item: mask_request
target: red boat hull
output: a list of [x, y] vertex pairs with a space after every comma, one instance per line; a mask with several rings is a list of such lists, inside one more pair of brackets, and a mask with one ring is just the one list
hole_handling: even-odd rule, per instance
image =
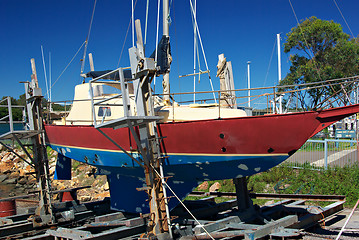
[[[161, 143], [162, 153], [168, 155], [164, 167], [164, 176], [171, 176], [167, 182], [180, 198], [184, 198], [200, 181], [245, 177], [264, 171], [281, 163], [296, 151], [312, 136], [324, 128], [337, 121], [353, 114], [359, 112], [359, 105], [354, 105], [328, 110], [297, 113], [269, 115], [237, 118], [165, 123], [158, 124], [159, 135], [164, 137]], [[99, 168], [100, 174], [106, 174], [110, 185], [111, 199], [111, 206], [116, 209], [132, 212], [149, 212], [148, 205], [145, 201], [147, 197], [145, 193], [136, 191], [136, 188], [143, 186], [144, 182], [144, 171], [139, 165], [120, 150], [108, 139], [92, 126], [71, 126], [45, 125], [49, 145], [64, 156], [93, 165]], [[135, 142], [127, 128], [120, 129], [101, 129], [118, 144], [136, 158], [140, 157], [137, 152]], [[171, 201], [169, 205], [176, 206], [175, 202]], [[121, 185], [121, 191], [117, 190]]]

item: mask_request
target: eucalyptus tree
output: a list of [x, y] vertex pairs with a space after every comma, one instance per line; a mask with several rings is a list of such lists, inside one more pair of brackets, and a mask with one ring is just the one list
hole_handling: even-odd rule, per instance
[[[311, 83], [323, 81], [330, 79], [344, 78], [357, 75], [359, 68], [359, 45], [358, 38], [351, 38], [348, 34], [344, 33], [341, 25], [332, 21], [322, 20], [313, 16], [308, 19], [302, 20], [300, 24], [292, 29], [287, 35], [287, 39], [284, 45], [284, 53], [291, 53], [290, 58], [291, 64], [290, 71], [285, 78], [281, 81], [281, 85], [285, 85]], [[337, 97], [351, 91], [353, 85], [348, 84], [327, 86], [327, 84], [323, 83], [324, 87], [313, 88], [304, 93], [304, 91], [300, 92], [299, 99], [303, 107], [310, 108], [317, 108], [323, 105], [323, 100], [328, 99], [334, 95]], [[342, 97], [342, 101], [348, 101], [346, 97]], [[290, 87], [293, 89], [299, 88], [297, 87]]]

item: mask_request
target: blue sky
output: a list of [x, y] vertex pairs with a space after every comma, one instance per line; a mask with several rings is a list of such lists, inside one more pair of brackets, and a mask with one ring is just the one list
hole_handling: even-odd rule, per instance
[[[0, 64], [1, 80], [0, 96], [10, 95], [16, 98], [24, 92], [21, 81], [29, 81], [31, 72], [30, 58], [35, 58], [40, 84], [45, 94], [45, 82], [40, 45], [44, 47], [47, 75], [49, 70], [49, 52], [51, 52], [51, 69], [53, 82], [58, 79], [52, 90], [53, 100], [68, 100], [73, 99], [73, 87], [83, 81], [79, 75], [83, 48], [60, 78], [59, 76], [86, 38], [89, 26], [94, 0], [63, 0], [59, 1], [49, 0], [0, 0]], [[264, 0], [238, 1], [197, 0], [197, 20], [214, 86], [219, 89], [219, 81], [216, 77], [217, 56], [222, 53], [232, 62], [236, 88], [247, 88], [246, 75], [247, 61], [251, 61], [251, 87], [273, 86], [277, 81], [277, 57], [275, 49], [270, 68], [269, 65], [277, 33], [282, 33], [282, 43], [286, 40], [286, 35], [297, 23], [288, 0]], [[98, 0], [87, 52], [93, 52], [95, 70], [113, 69], [117, 67], [131, 14], [131, 0]], [[179, 79], [177, 76], [193, 72], [193, 33], [189, 1], [183, 0], [173, 0], [171, 8], [172, 23], [170, 27], [171, 43], [173, 59], [171, 74], [171, 92], [193, 91], [193, 77]], [[319, 18], [340, 23], [346, 33], [351, 34], [335, 5], [333, 0], [291, 0], [295, 11], [299, 20], [315, 16]], [[357, 12], [359, 8], [359, 0], [336, 0], [354, 35], [359, 35], [359, 16]], [[148, 31], [147, 56], [151, 54], [155, 46], [157, 1], [151, 0]], [[143, 31], [144, 29], [146, 0], [138, 0], [134, 17], [141, 19]], [[130, 29], [119, 66], [129, 66], [128, 49], [132, 44]], [[282, 53], [282, 76], [285, 76], [289, 68], [289, 54]], [[200, 84], [197, 84], [197, 90], [210, 90], [207, 75], [202, 75]], [[206, 71], [203, 58], [201, 58], [201, 69]], [[156, 91], [160, 85], [160, 80], [156, 81]], [[88, 62], [85, 63], [85, 71], [89, 70]]]

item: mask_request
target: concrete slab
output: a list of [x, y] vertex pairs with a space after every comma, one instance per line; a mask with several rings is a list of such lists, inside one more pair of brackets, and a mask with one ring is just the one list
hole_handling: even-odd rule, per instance
[[[304, 240], [309, 240], [332, 239], [336, 239], [339, 233], [345, 222], [351, 213], [352, 209], [345, 209], [341, 212], [336, 214], [330, 218], [326, 220], [324, 224], [321, 227], [317, 227], [313, 229], [309, 229], [303, 237]], [[350, 240], [359, 239], [359, 210], [357, 209], [352, 216], [345, 229], [346, 229], [341, 236], [339, 240]]]
[[[326, 226], [327, 227], [333, 229], [341, 229], [345, 222], [349, 216], [352, 210], [353, 209], [344, 209], [343, 211], [337, 214], [325, 224]], [[346, 227], [346, 229], [357, 230], [359, 231], [359, 209], [356, 209], [356, 210], [353, 214]]]

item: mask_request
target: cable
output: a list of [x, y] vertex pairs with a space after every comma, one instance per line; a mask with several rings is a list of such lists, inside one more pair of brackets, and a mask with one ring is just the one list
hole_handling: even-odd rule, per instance
[[185, 205], [181, 200], [175, 193], [172, 189], [166, 182], [163, 178], [158, 172], [152, 165], [150, 165], [157, 175], [162, 179], [163, 183], [165, 183], [166, 186], [172, 193], [179, 202], [191, 216], [199, 225], [206, 233], [212, 240], [216, 240], [213, 237], [204, 227], [191, 212]]
[[333, 0], [333, 1], [335, 4], [343, 19], [348, 28], [351, 33], [353, 38], [355, 38], [354, 34], [353, 33], [346, 20], [339, 7], [336, 1], [337, 0]]
[[52, 88], [56, 83], [62, 75], [66, 70], [68, 67], [72, 62], [79, 52], [83, 46], [86, 42], [87, 41], [84, 41], [73, 57], [62, 72], [61, 73], [59, 76], [52, 85], [49, 90], [53, 89]]
[[82, 60], [81, 70], [81, 74], [83, 73], [84, 69], [85, 61], [86, 57], [86, 53], [88, 44], [88, 42], [90, 35], [92, 27], [93, 20], [96, 6], [97, 0], [95, 0], [93, 9], [90, 23], [87, 37], [85, 43], [86, 43], [85, 45], [84, 52]]
[[43, 46], [41, 45], [42, 60], [43, 64], [44, 74], [46, 86], [47, 94], [48, 98], [49, 97], [49, 93], [48, 82], [46, 72], [46, 67], [45, 63], [43, 50]]
[[[122, 57], [123, 52], [126, 42], [128, 34], [131, 24], [132, 20], [132, 16], [131, 15], [129, 22], [125, 37], [125, 38], [121, 51], [120, 55], [117, 65], [116, 69], [117, 67], [118, 69], [120, 62], [120, 61]], [[137, 0], [136, 1], [134, 5], [134, 8], [136, 8]]]
[[[205, 63], [206, 67], [206, 70], [210, 71], [209, 70], [209, 69], [205, 53], [201, 37], [197, 22], [196, 18], [194, 17], [195, 24], [197, 31], [198, 36], [200, 43], [201, 48]], [[215, 103], [217, 103], [217, 101], [215, 95], [212, 81], [210, 75], [210, 73], [208, 73], [209, 77], [209, 79], [211, 87], [212, 90]], [[192, 2], [192, 0], [188, 0], [190, 1], [191, 9], [194, 15], [194, 10]]]
[[268, 66], [266, 74], [263, 85], [263, 87], [265, 86], [268, 76], [272, 60], [274, 53], [276, 42], [276, 41], [275, 39], [273, 47], [272, 52]]
[[301, 26], [293, 6], [291, 2], [291, 0], [288, 0], [294, 15], [297, 22], [297, 24], [303, 36], [303, 37], [305, 44], [307, 47], [309, 51], [309, 56], [312, 58], [314, 58], [314, 52], [313, 54], [309, 47], [309, 45], [306, 40], [304, 36], [304, 34]]
[[[175, 14], [175, 10], [174, 6], [175, 6], [173, 3], [173, 10], [174, 26], [175, 39], [174, 46], [175, 46], [176, 58], [178, 60], [176, 60], [178, 72], [179, 72], [180, 68], [179, 63], [179, 57], [180, 57], [178, 53], [178, 47], [177, 34], [176, 21]], [[181, 78], [178, 78], [178, 82], [179, 92], [181, 92]], [[182, 95], [179, 95], [179, 101], [182, 102]]]
[[[308, 53], [311, 58], [314, 59], [314, 54], [311, 50], [308, 43], [307, 42], [306, 37], [305, 39], [304, 34], [301, 26], [296, 14], [293, 6], [291, 2], [291, 0], [288, 0], [292, 10], [297, 22], [299, 28], [303, 36], [303, 37], [305, 44], [307, 47], [309, 51], [309, 53]], [[313, 62], [317, 71], [320, 81], [321, 79], [321, 78], [319, 70], [315, 61], [315, 59]], [[312, 57], [311, 55], [312, 53]]]
[[145, 27], [145, 31], [144, 44], [146, 47], [147, 39], [147, 32], [148, 18], [149, 2], [149, 0], [147, 0], [146, 7], [146, 16]]

